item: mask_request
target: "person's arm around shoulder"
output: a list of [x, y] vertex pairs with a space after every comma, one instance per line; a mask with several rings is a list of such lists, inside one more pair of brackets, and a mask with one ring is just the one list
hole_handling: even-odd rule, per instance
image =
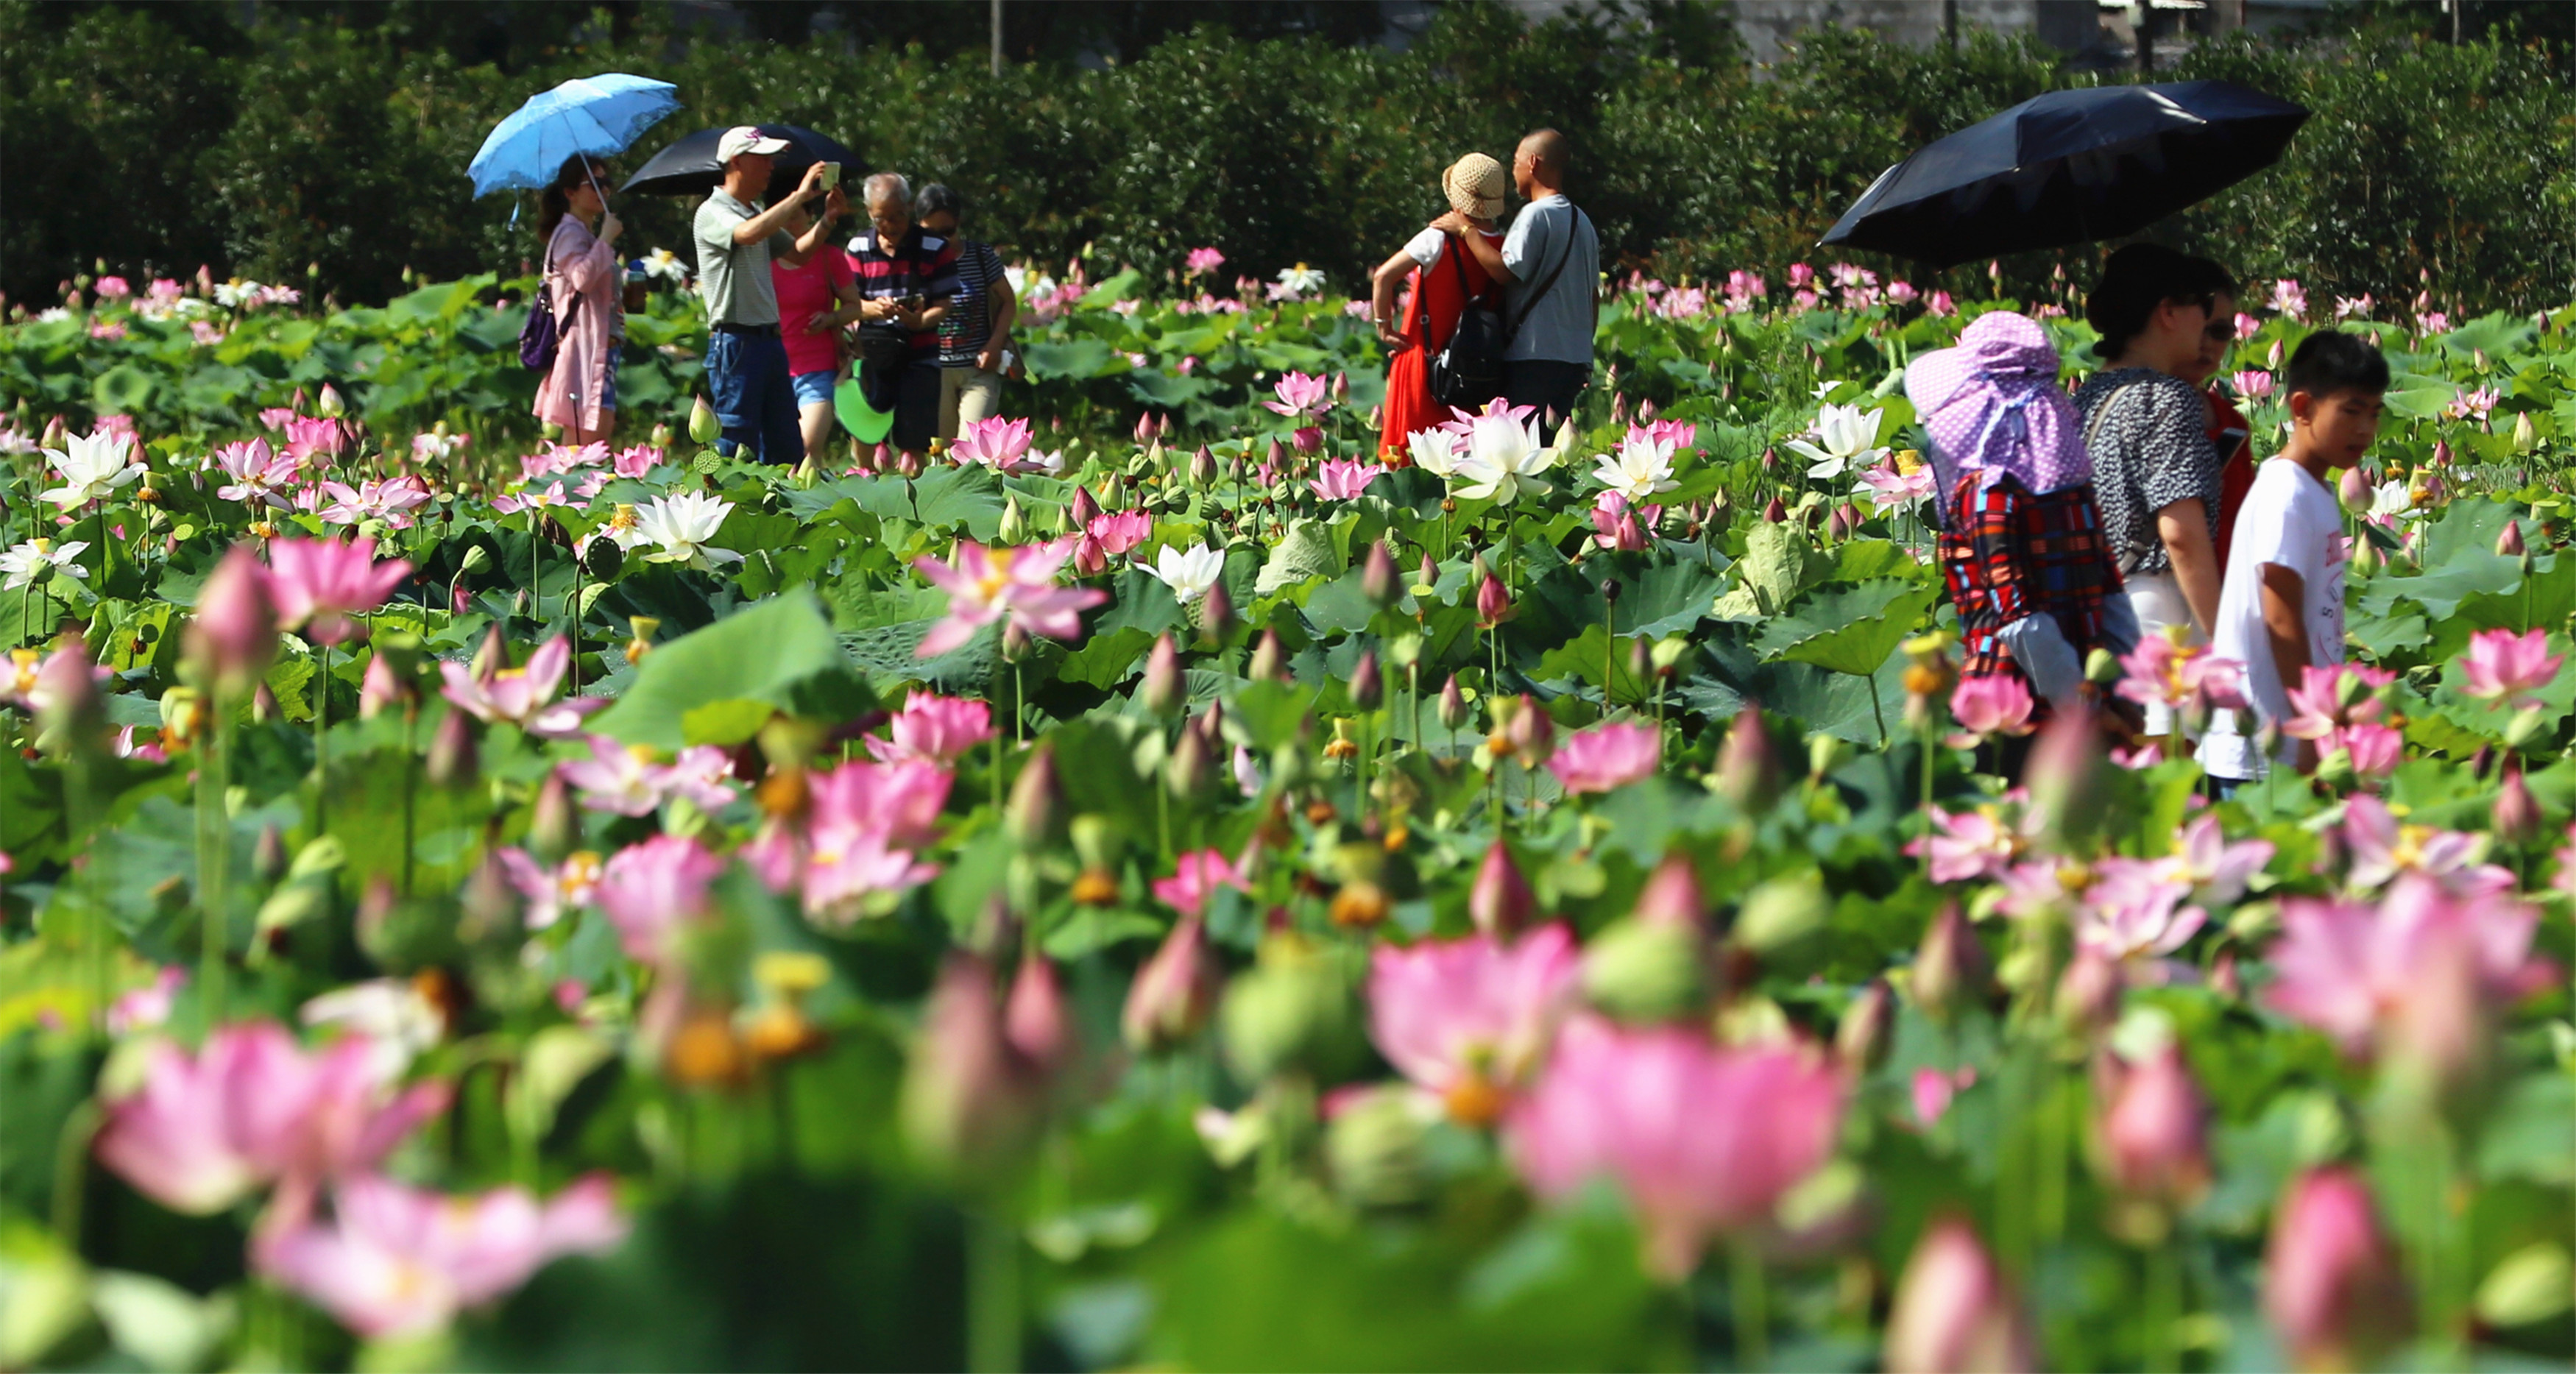
[[1499, 247], [1488, 240], [1464, 214], [1453, 210], [1432, 221], [1429, 226], [1448, 234], [1473, 256], [1490, 279], [1501, 285], [1516, 285], [1521, 279], [1507, 263], [1506, 252], [1527, 237], [1526, 227], [1534, 207], [1525, 206], [1515, 221], [1510, 239]]

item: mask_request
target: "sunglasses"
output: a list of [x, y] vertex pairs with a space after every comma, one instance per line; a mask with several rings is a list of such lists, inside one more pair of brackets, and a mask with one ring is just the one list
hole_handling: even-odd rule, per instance
[[2219, 344], [2233, 343], [2238, 333], [2233, 320], [2225, 320], [2213, 319], [2204, 329], [2203, 336], [2206, 341]]

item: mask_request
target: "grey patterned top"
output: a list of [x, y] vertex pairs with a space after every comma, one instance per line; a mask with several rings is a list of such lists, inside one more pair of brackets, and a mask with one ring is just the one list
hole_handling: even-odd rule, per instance
[[2206, 401], [2187, 381], [2151, 369], [2132, 367], [2103, 372], [2083, 382], [2074, 395], [2093, 468], [2095, 489], [2106, 540], [2124, 575], [2169, 572], [2170, 559], [2157, 529], [2156, 513], [2177, 501], [2201, 499], [2216, 542], [2223, 461], [2206, 434]]

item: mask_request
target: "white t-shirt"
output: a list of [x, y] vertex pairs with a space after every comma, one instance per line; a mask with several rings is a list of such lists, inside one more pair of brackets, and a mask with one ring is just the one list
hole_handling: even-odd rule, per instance
[[1439, 260], [1442, 247], [1449, 237], [1445, 231], [1435, 228], [1425, 228], [1408, 241], [1404, 249], [1405, 254], [1421, 266], [1430, 267]]
[[[2238, 513], [2210, 652], [2242, 664], [2243, 692], [2256, 708], [2257, 719], [2239, 721], [2240, 712], [2215, 711], [2198, 755], [2204, 767], [2215, 778], [2252, 779], [2263, 771], [2250, 739], [2263, 721], [2282, 722], [2291, 714], [2287, 684], [2282, 680], [2263, 618], [2262, 567], [2272, 563], [2297, 574], [2303, 580], [2302, 620], [2308, 631], [2310, 662], [2319, 668], [2344, 661], [2345, 569], [2341, 513], [2334, 491], [2291, 459], [2277, 456], [2263, 463]], [[2299, 740], [2283, 737], [2275, 756], [2285, 763], [2294, 759]]]

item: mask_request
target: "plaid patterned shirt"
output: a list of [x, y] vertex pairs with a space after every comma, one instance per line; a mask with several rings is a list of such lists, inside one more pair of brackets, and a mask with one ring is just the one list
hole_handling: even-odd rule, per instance
[[2026, 678], [2002, 641], [2000, 630], [2030, 615], [2051, 614], [2080, 660], [2102, 642], [2105, 599], [2122, 591], [2122, 579], [2107, 543], [2091, 486], [2081, 485], [2034, 497], [2015, 479], [2004, 477], [1979, 496], [1976, 473], [1963, 474], [1953, 492], [1953, 527], [1938, 536], [1938, 555], [1961, 626], [1964, 676], [2005, 675]]

